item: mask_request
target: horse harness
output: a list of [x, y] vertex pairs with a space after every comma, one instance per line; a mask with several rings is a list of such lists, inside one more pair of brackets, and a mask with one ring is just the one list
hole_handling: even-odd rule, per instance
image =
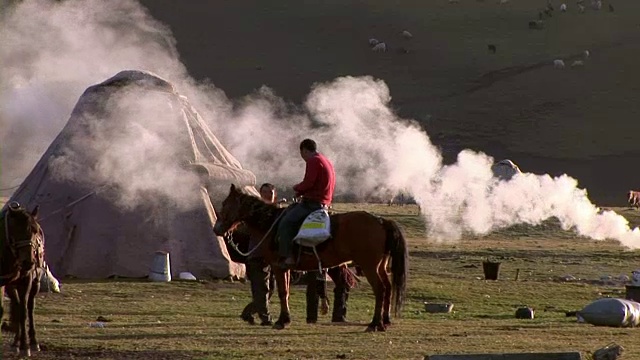
[[[8, 243], [8, 246], [14, 258], [17, 258], [18, 250], [27, 246], [32, 247], [33, 251], [32, 254], [37, 268], [44, 267], [44, 234], [41, 227], [37, 225], [37, 231], [34, 235], [33, 232], [28, 239], [16, 239], [10, 235], [9, 224], [9, 213], [6, 213], [4, 218], [5, 224], [5, 236]], [[20, 204], [14, 201], [9, 206], [9, 212], [13, 212], [20, 209]], [[14, 274], [10, 274], [6, 275], [0, 275], [0, 280], [6, 277], [10, 277]]]

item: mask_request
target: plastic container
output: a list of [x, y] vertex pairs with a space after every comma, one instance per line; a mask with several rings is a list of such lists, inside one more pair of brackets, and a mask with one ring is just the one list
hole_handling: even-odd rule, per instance
[[162, 282], [167, 282], [171, 281], [170, 257], [168, 252], [158, 251], [155, 254], [152, 264], [150, 273], [148, 277], [151, 281]]

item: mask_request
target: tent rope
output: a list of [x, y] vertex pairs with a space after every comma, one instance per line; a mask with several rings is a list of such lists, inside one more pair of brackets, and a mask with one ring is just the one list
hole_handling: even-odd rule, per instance
[[102, 187], [101, 187], [86, 194], [74, 201], [59, 208], [40, 218], [39, 220], [42, 221], [55, 214], [58, 213], [64, 209], [72, 206], [84, 200], [92, 195], [96, 194], [100, 189], [104, 187], [103, 185]]
[[286, 208], [276, 219], [260, 241], [254, 248], [245, 253], [240, 250], [238, 246], [233, 240], [232, 232], [227, 232], [224, 237], [225, 241], [237, 252], [242, 256], [246, 257], [253, 253], [254, 251], [258, 249], [271, 232], [276, 224], [277, 224], [280, 218], [286, 213]]

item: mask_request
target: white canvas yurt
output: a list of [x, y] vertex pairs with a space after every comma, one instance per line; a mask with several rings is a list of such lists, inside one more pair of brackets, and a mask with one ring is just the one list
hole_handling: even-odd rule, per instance
[[232, 182], [256, 194], [254, 174], [246, 169], [227, 151], [186, 98], [178, 93], [172, 84], [151, 73], [140, 71], [124, 71], [101, 83], [90, 87], [81, 96], [65, 126], [11, 198], [29, 209], [40, 204], [40, 221], [46, 237], [46, 259], [52, 273], [59, 278], [71, 276], [80, 278], [143, 277], [148, 275], [156, 251], [169, 252], [173, 277], [182, 272], [190, 272], [198, 278], [244, 276], [244, 266], [231, 261], [221, 238], [215, 236], [212, 229], [216, 219], [215, 207], [226, 195]]

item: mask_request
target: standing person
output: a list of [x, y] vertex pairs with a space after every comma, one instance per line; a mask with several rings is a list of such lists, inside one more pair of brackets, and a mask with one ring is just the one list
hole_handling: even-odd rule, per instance
[[355, 286], [356, 281], [354, 276], [345, 264], [324, 271], [319, 276], [319, 271], [310, 271], [305, 274], [307, 285], [306, 294], [307, 308], [307, 323], [317, 323], [319, 299], [326, 296], [326, 282], [324, 278], [328, 273], [335, 285], [334, 292], [334, 300], [332, 316], [331, 322], [346, 322], [347, 304], [350, 289]]
[[278, 237], [280, 261], [279, 265], [284, 269], [290, 269], [295, 263], [292, 250], [293, 240], [305, 218], [311, 213], [322, 208], [328, 208], [332, 201], [335, 184], [335, 175], [333, 164], [322, 154], [318, 152], [316, 142], [311, 139], [304, 139], [299, 146], [301, 156], [307, 164], [303, 181], [293, 187], [296, 197], [301, 197], [301, 201], [289, 206], [279, 224], [277, 233]]
[[[261, 325], [266, 326], [273, 325], [268, 306], [270, 298], [274, 288], [274, 278], [270, 270], [270, 267], [259, 251], [255, 251], [248, 255], [246, 262], [247, 274], [251, 287], [252, 301], [246, 305], [241, 314], [241, 318], [250, 324], [255, 324], [253, 314], [257, 313], [261, 321]], [[262, 200], [268, 203], [274, 204], [277, 198], [277, 194], [275, 186], [269, 183], [263, 183], [259, 190]], [[261, 239], [248, 235], [245, 231], [241, 231], [243, 236], [248, 236], [248, 252], [258, 245]]]

